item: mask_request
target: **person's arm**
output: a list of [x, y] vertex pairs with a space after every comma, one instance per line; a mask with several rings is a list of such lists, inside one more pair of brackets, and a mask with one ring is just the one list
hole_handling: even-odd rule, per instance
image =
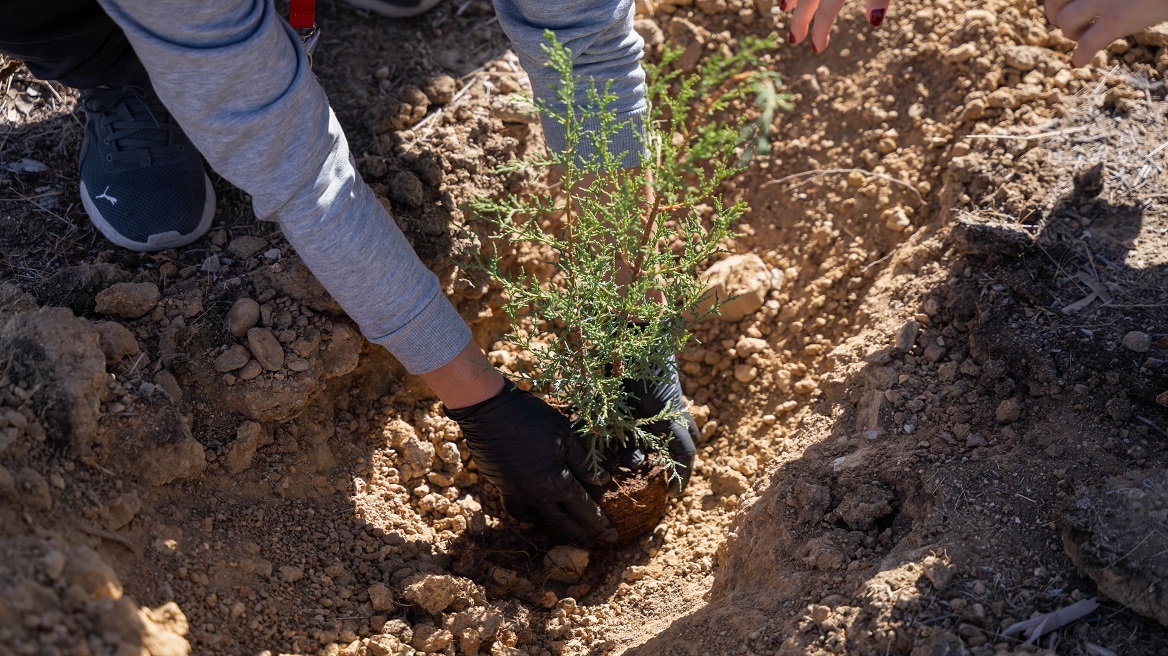
[[344, 136], [293, 30], [275, 14], [271, 3], [260, 0], [219, 0], [205, 3], [176, 0], [100, 0], [105, 10], [124, 30], [147, 70], [157, 93], [213, 168], [252, 197], [257, 217], [278, 219], [285, 235], [313, 273], [358, 324], [368, 339], [389, 349], [411, 373], [423, 374], [450, 363], [470, 342], [470, 330], [442, 293], [437, 278], [418, 259], [398, 227], [357, 173]]
[[[647, 109], [645, 75], [640, 63], [645, 42], [633, 29], [634, 0], [571, 0], [564, 2], [549, 2], [545, 0], [493, 0], [499, 19], [531, 81], [534, 96], [555, 108], [560, 106], [555, 91], [560, 82], [558, 74], [546, 65], [545, 30], [552, 30], [559, 42], [571, 51], [575, 73], [581, 82], [577, 88], [577, 105], [588, 107], [587, 93], [594, 82], [597, 90], [603, 91], [606, 87], [617, 99], [608, 109], [615, 111], [617, 120], [624, 123], [624, 128], [609, 141], [609, 152], [619, 156], [620, 164], [626, 168], [639, 165], [644, 151], [643, 123]], [[541, 119], [547, 148], [563, 152], [566, 141], [563, 126], [552, 117], [544, 115]], [[591, 154], [589, 144], [585, 144], [576, 156], [587, 159]], [[585, 130], [595, 129], [595, 122], [586, 122]]]
[[473, 341], [468, 343], [460, 354], [441, 367], [420, 376], [448, 409], [459, 409], [474, 405], [497, 395], [504, 388], [504, 378], [489, 362], [485, 353]]
[[157, 93], [214, 169], [251, 196], [258, 217], [277, 217], [285, 235], [318, 279], [358, 324], [369, 339], [386, 347], [411, 371], [429, 383], [461, 425], [480, 472], [502, 490], [506, 509], [525, 519], [543, 518], [573, 539], [586, 544], [611, 532], [602, 513], [578, 481], [585, 476], [568, 420], [535, 397], [505, 385], [470, 338], [470, 330], [442, 293], [436, 277], [421, 263], [394, 222], [356, 172], [345, 138], [293, 30], [275, 14], [270, 0], [219, 0], [205, 4], [179, 0], [98, 0], [124, 31], [149, 73]]

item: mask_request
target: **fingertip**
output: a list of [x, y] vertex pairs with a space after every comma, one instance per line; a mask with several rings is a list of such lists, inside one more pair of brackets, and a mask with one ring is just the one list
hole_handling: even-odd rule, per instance
[[646, 462], [646, 454], [642, 449], [635, 447], [626, 449], [620, 454], [621, 464], [626, 468], [634, 470], [638, 469]]
[[592, 536], [599, 536], [604, 534], [613, 527], [611, 523], [595, 500], [590, 497], [583, 487], [576, 483], [573, 487], [558, 499], [561, 503], [565, 515], [572, 518], [573, 523], [578, 524]]
[[581, 533], [574, 535], [569, 535], [565, 532], [565, 536], [568, 537], [569, 541], [575, 545], [587, 549], [592, 549], [597, 543], [597, 539], [587, 534]]
[[1095, 53], [1080, 46], [1076, 48], [1072, 56], [1071, 61], [1072, 66], [1076, 68], [1082, 68], [1088, 66], [1091, 62]]
[[1065, 7], [1069, 0], [1048, 0], [1045, 4], [1045, 12], [1049, 20], [1053, 25], [1057, 25], [1057, 19], [1063, 7]]
[[802, 44], [804, 40], [810, 36], [810, 30], [808, 25], [803, 24], [796, 18], [792, 23], [790, 28], [789, 41], [792, 45], [797, 45]]
[[611, 475], [605, 470], [601, 469], [600, 471], [594, 473], [592, 484], [596, 486], [605, 486], [612, 480]]
[[595, 545], [597, 537], [603, 531], [596, 529], [591, 529], [576, 516], [572, 513], [564, 511], [554, 505], [550, 505], [542, 508], [540, 512], [546, 524], [557, 531], [571, 542], [584, 547], [589, 547]]

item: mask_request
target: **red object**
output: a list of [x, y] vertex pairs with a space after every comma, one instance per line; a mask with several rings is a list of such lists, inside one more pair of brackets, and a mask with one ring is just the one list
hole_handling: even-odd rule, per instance
[[315, 0], [291, 0], [289, 15], [289, 24], [296, 29], [312, 29], [315, 25]]
[[789, 38], [788, 36], [789, 43], [794, 44], [796, 43], [796, 39], [793, 33], [789, 33]]
[[884, 9], [876, 9], [871, 12], [869, 19], [870, 24], [874, 27], [881, 25], [884, 20], [886, 12]]

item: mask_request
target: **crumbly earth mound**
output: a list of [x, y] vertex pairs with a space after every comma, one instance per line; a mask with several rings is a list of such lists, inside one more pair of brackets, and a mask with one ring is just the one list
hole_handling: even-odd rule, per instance
[[[753, 208], [708, 277], [743, 298], [731, 316], [708, 319], [679, 361], [701, 435], [693, 482], [650, 535], [622, 549], [583, 553], [504, 517], [496, 492], [480, 482], [465, 444], [424, 387], [380, 349], [364, 342], [271, 223], [256, 223], [245, 195], [218, 178], [219, 210], [210, 236], [185, 250], [145, 255], [110, 248], [90, 226], [76, 197], [75, 154], [82, 138], [75, 92], [33, 80], [17, 63], [0, 63], [0, 507], [0, 654], [603, 654], [1168, 654], [1160, 505], [1128, 514], [1132, 486], [1165, 469], [1168, 249], [1163, 107], [1168, 42], [1159, 31], [1116, 42], [1086, 70], [1068, 67], [1071, 42], [1049, 29], [1039, 5], [992, 0], [981, 5], [904, 0], [876, 31], [850, 2], [824, 55], [781, 44], [759, 64], [780, 73], [798, 108], [771, 126], [772, 149], [723, 189]], [[539, 127], [513, 99], [528, 83], [484, 0], [445, 4], [416, 21], [389, 21], [325, 3], [317, 71], [344, 124], [360, 168], [501, 368], [515, 368], [529, 356], [496, 341], [507, 326], [493, 282], [454, 263], [480, 226], [460, 208], [472, 197], [533, 191], [545, 182], [495, 167], [540, 146]], [[788, 18], [762, 0], [646, 0], [637, 5], [651, 58], [668, 42], [684, 48], [683, 66], [749, 35], [786, 34]], [[1027, 646], [1002, 629], [1101, 592], [1106, 601], [1098, 613]], [[546, 280], [547, 253], [516, 248], [507, 261]], [[730, 112], [753, 117], [748, 101]]]
[[1089, 575], [1103, 594], [1168, 626], [1168, 560], [1163, 557], [1168, 549], [1168, 533], [1161, 529], [1168, 517], [1168, 470], [1129, 472], [1089, 491], [1069, 503], [1063, 518], [1063, 539], [1068, 553], [1077, 566]]

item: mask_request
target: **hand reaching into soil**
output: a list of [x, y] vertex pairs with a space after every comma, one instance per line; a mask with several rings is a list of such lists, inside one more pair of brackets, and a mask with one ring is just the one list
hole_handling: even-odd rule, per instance
[[1065, 36], [1079, 43], [1071, 59], [1074, 66], [1079, 67], [1087, 65], [1096, 53], [1107, 47], [1111, 42], [1168, 20], [1168, 4], [1162, 0], [1047, 0], [1046, 11], [1050, 21], [1062, 30]]
[[[698, 435], [698, 430], [684, 400], [675, 359], [671, 355], [669, 362], [672, 376], [666, 381], [655, 383], [640, 381], [629, 381], [625, 388], [636, 400], [636, 417], [641, 418], [654, 417], [668, 408], [680, 410], [680, 415], [672, 420], [660, 420], [645, 428], [655, 435], [671, 438], [669, 444], [670, 455], [679, 465], [676, 475], [670, 479], [670, 493], [678, 497], [687, 486], [693, 467], [696, 451], [695, 440]], [[638, 448], [622, 454], [622, 459], [627, 466], [637, 465], [646, 458]]]
[[[810, 33], [812, 51], [817, 54], [824, 51], [829, 44], [831, 27], [845, 4], [846, 0], [781, 0], [780, 9], [793, 12], [789, 38], [790, 44], [800, 44]], [[880, 26], [885, 17], [892, 0], [866, 0], [866, 13], [869, 23], [874, 27]]]
[[576, 543], [587, 546], [599, 540], [608, 542], [615, 539], [616, 533], [597, 505], [589, 496], [580, 481], [600, 485], [606, 482], [590, 471], [585, 454], [567, 418], [530, 393], [520, 390], [507, 380], [502, 391], [490, 399], [466, 408], [446, 409], [447, 416], [459, 424], [480, 473], [501, 490], [505, 510], [516, 519], [534, 523], [541, 519]]

